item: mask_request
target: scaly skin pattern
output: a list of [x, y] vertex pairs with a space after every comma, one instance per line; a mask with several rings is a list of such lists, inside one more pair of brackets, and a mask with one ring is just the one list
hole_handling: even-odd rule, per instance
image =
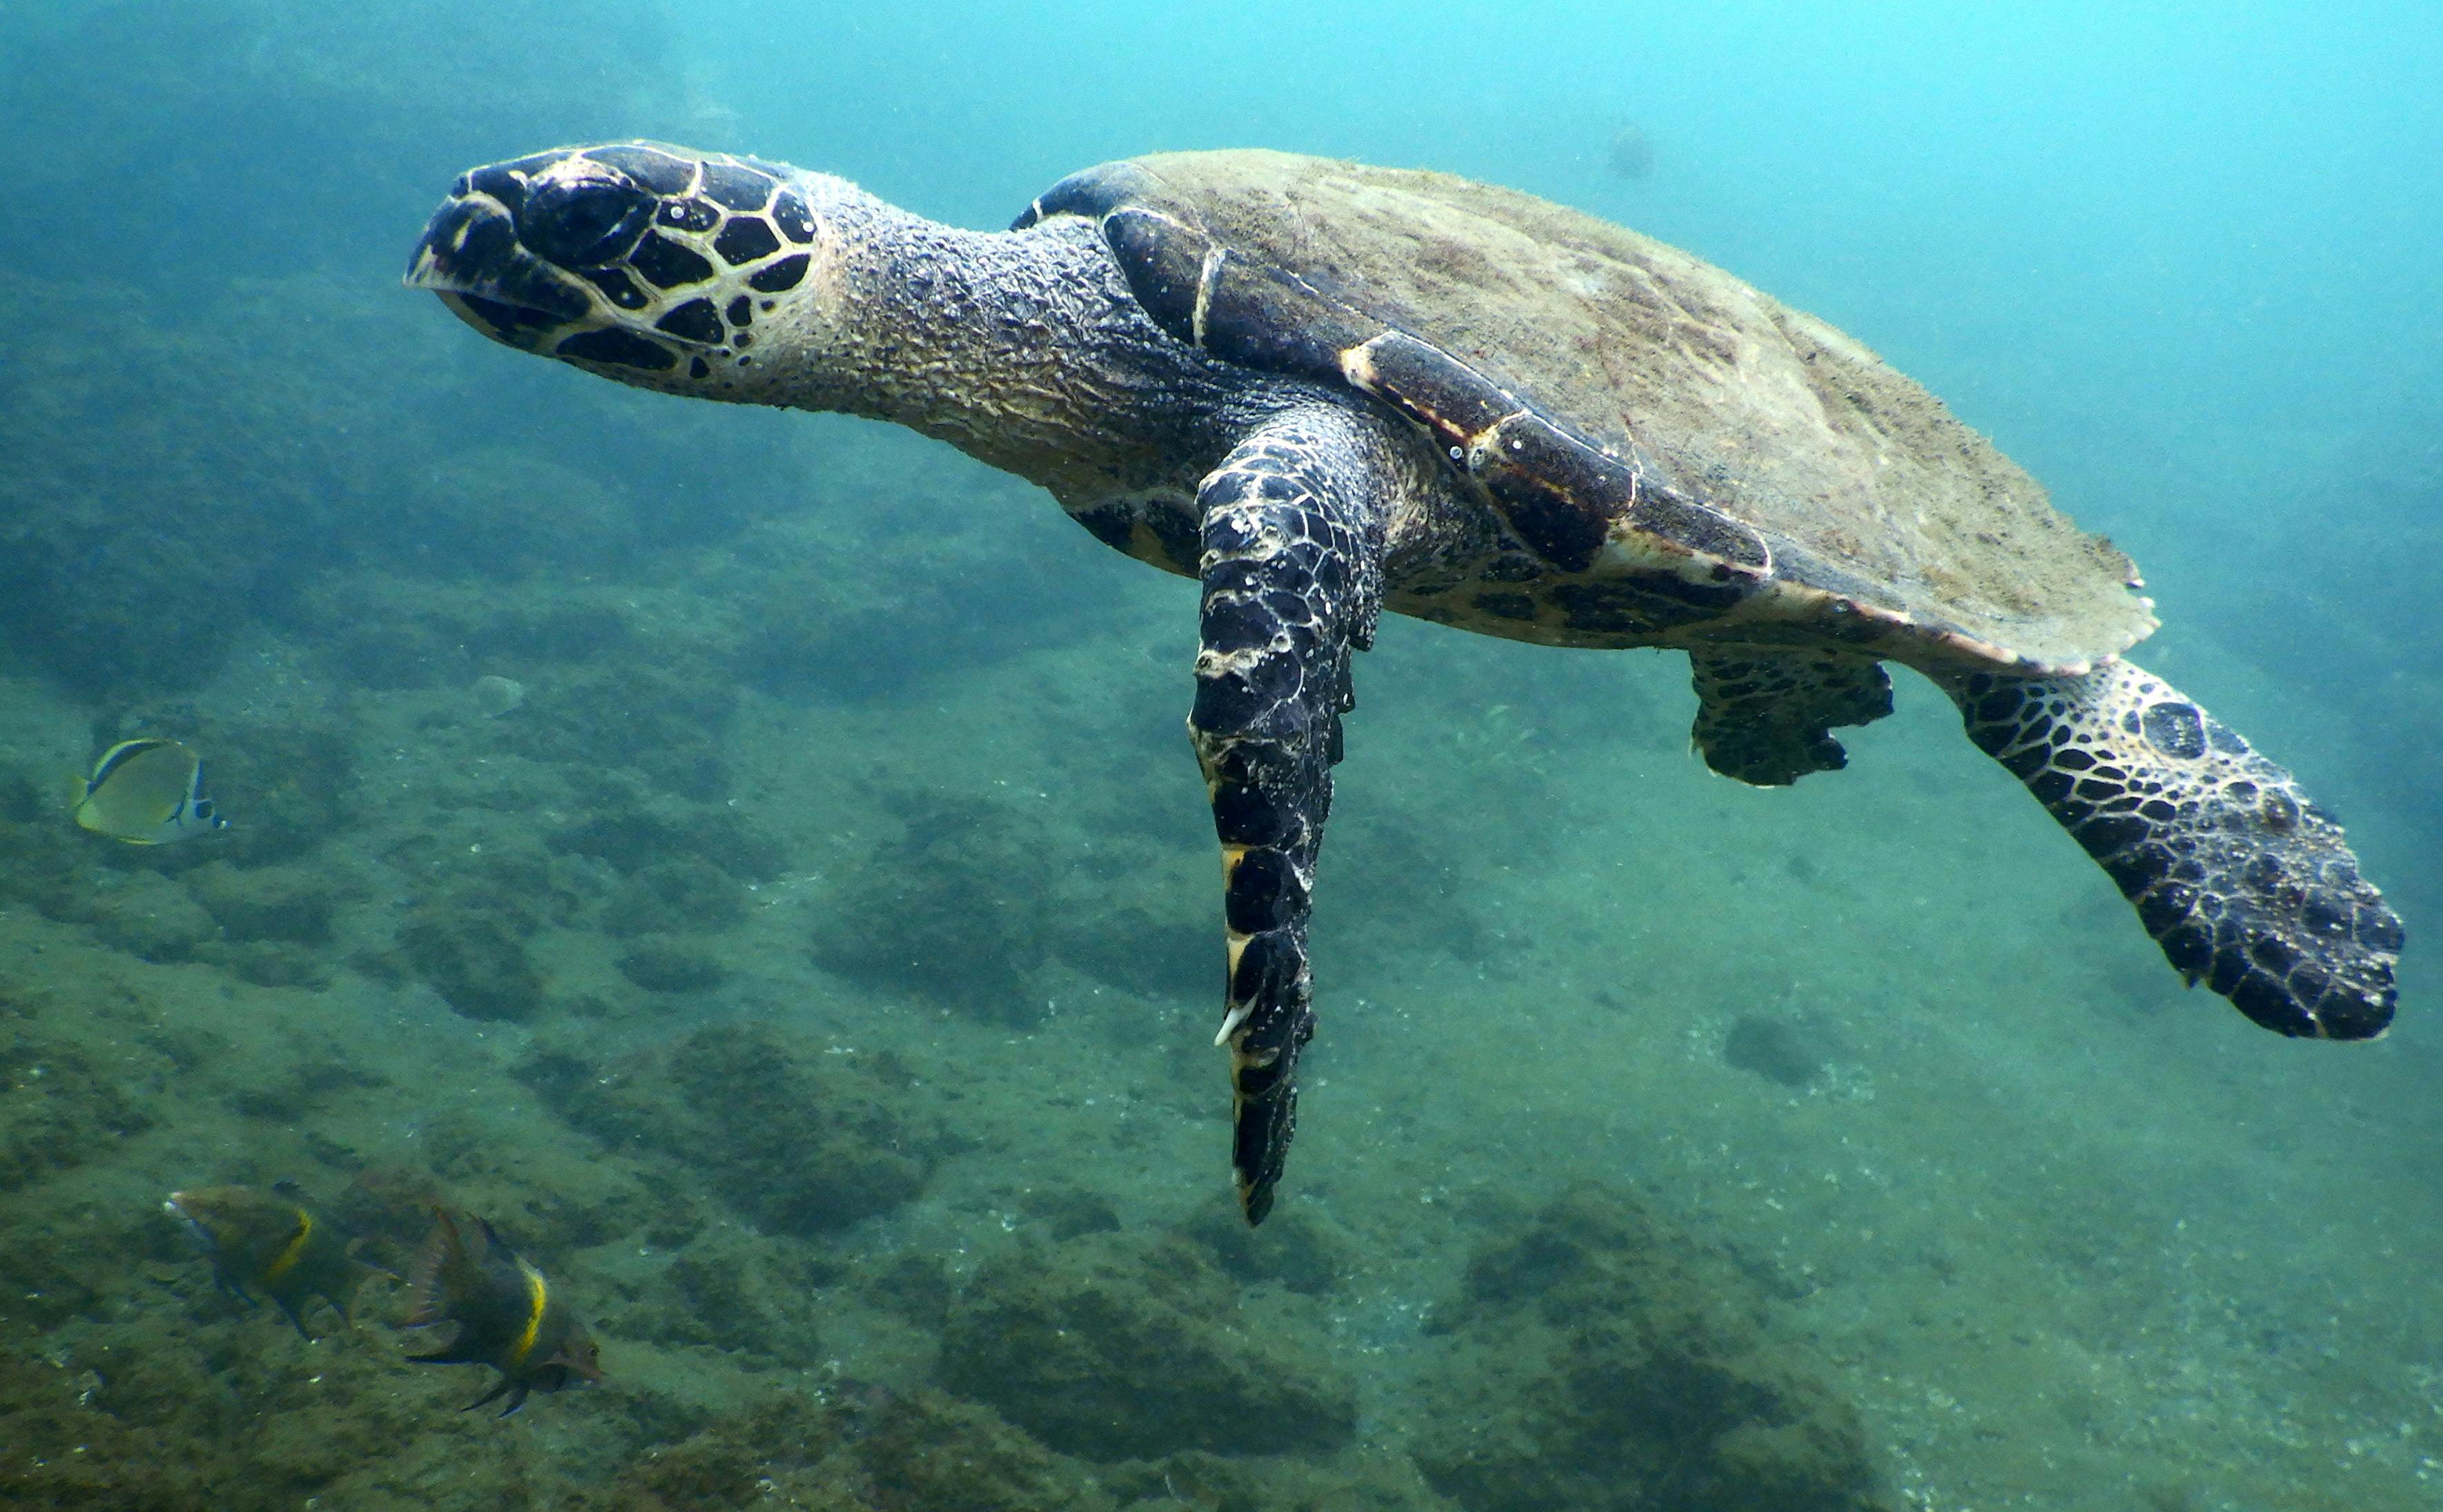
[[2382, 1032], [2393, 1015], [2402, 924], [2359, 870], [2339, 825], [2306, 797], [2290, 774], [2172, 686], [2125, 661], [2114, 660], [2083, 676], [2030, 679], [1980, 673], [1939, 680], [1958, 705], [1972, 740], [2013, 773], [2116, 882], [2176, 970], [2228, 998], [2254, 1022], [2285, 1035], [2362, 1040]]
[[[2362, 1039], [2389, 1021], [2401, 930], [2327, 818], [2276, 768], [2172, 689], [2111, 656], [2154, 626], [2126, 557], [2059, 521], [2023, 475], [1844, 336], [1790, 313], [1713, 330], [1696, 304], [1645, 356], [1759, 426], [1760, 446], [1830, 445], [1791, 415], [1874, 431], [1958, 518], [1922, 554], [2018, 608], [1968, 614], [1965, 598], [1905, 594], [1865, 543], [1926, 498], [1826, 496], [1828, 518], [1803, 519], [1736, 482], [1739, 458], [1717, 456], [1671, 388], [1617, 446], [1581, 428], [1604, 416], [1544, 410], [1497, 373], [1522, 366], [1576, 392], [1575, 361], [1498, 342], [1475, 355], [1424, 339], [1294, 245], [1242, 246], [1136, 166], [1105, 165], [1056, 185], [1006, 234], [959, 230], [897, 209], [836, 177], [746, 158], [636, 141], [555, 150], [468, 173], [431, 221], [407, 274], [491, 339], [625, 383], [710, 400], [851, 412], [905, 425], [1042, 486], [1101, 540], [1203, 586], [1192, 735], [1223, 848], [1230, 969], [1222, 1039], [1232, 1054], [1235, 1172], [1249, 1219], [1268, 1211], [1295, 1124], [1295, 1062], [1313, 1027], [1306, 927], [1350, 671], [1381, 609], [1544, 645], [1686, 649], [1701, 703], [1694, 737], [1716, 772], [1770, 786], [1844, 764], [1833, 730], [1889, 711], [1885, 661], [1924, 671], [1962, 704], [1971, 737], [2012, 770], [2114, 877], [2176, 967], [2281, 1033]], [[1565, 213], [1436, 179], [1392, 192], [1408, 215], [1308, 228], [1325, 244], [1391, 245], [1464, 201], [1515, 232]], [[1685, 288], [1763, 297], [1670, 249], [1618, 247], [1617, 268], [1675, 268]], [[1791, 382], [1771, 404], [1738, 364], [1744, 341], [1778, 343]], [[2011, 506], [1981, 520], [1955, 485], [1967, 477]], [[1451, 277], [1472, 246], [1413, 239]], [[1823, 447], [1784, 459], [1857, 479]], [[1618, 345], [1646, 339], [1608, 318], [1594, 322]], [[1474, 284], [1506, 320], [1500, 280]], [[1866, 387], [1821, 389], [1828, 366]], [[1200, 178], [1192, 160], [1167, 158], [1162, 173]]]
[[1890, 714], [1893, 706], [1889, 678], [1875, 659], [1834, 652], [1797, 650], [1759, 656], [1719, 650], [1691, 649], [1692, 684], [1700, 701], [1691, 738], [1713, 771], [1754, 786], [1785, 786], [1810, 773], [1842, 769], [1847, 763], [1845, 748], [1828, 733], [1831, 726], [1864, 724]]
[[1231, 1050], [1234, 1095], [1234, 1172], [1246, 1218], [1258, 1223], [1270, 1209], [1296, 1121], [1295, 1060], [1314, 1029], [1306, 938], [1314, 868], [1332, 793], [1331, 769], [1342, 756], [1340, 716], [1352, 707], [1350, 659], [1371, 642], [1381, 600], [1387, 467], [1377, 425], [1340, 407], [1320, 404], [1289, 410], [1255, 429], [1203, 483], [1199, 496], [1203, 520], [1201, 637], [1190, 733], [1207, 785], [1223, 858], [1229, 967], [1225, 1019], [1218, 1040]]

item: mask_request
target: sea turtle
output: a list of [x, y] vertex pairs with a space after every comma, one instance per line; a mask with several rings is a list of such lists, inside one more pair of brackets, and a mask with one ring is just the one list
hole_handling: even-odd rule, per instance
[[905, 424], [1041, 485], [1099, 539], [1203, 586], [1190, 737], [1207, 784], [1223, 860], [1235, 1177], [1248, 1221], [1267, 1213], [1295, 1123], [1295, 1063], [1313, 1029], [1306, 937], [1313, 875], [1351, 695], [1350, 654], [1370, 645], [1383, 609], [1539, 645], [1686, 650], [1699, 704], [1693, 738], [1716, 772], [1770, 786], [1845, 764], [1830, 730], [1888, 713], [1887, 661], [1917, 669], [1956, 701], [1972, 740], [2013, 773], [2112, 877], [2176, 969], [2281, 1034], [2366, 1039], [2389, 1023], [2402, 931], [2324, 811], [2232, 730], [2121, 654], [2157, 625], [2129, 558], [2056, 513], [2033, 480], [1858, 341], [1679, 249], [1532, 196], [1445, 175], [1254, 150], [1160, 155], [1092, 168], [1053, 185], [1002, 233], [951, 228], [892, 207], [836, 177], [756, 159], [639, 141], [546, 152], [468, 172], [430, 222], [406, 275], [490, 338], [631, 384], [685, 395], [876, 416]]

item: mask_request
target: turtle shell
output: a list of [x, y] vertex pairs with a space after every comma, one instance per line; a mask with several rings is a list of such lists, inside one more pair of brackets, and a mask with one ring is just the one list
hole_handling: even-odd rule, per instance
[[1600, 575], [1626, 554], [1644, 567], [1661, 551], [1683, 570], [1772, 601], [1787, 634], [1845, 616], [1913, 658], [2077, 671], [2140, 640], [2156, 624], [2128, 557], [2052, 509], [2042, 487], [1934, 397], [1851, 337], [1687, 253], [1591, 216], [1522, 193], [1447, 175], [1258, 150], [1152, 155], [1092, 169], [1055, 185], [1018, 223], [1068, 214], [1095, 217], [1143, 305], [1171, 334], [1242, 364], [1360, 388], [1432, 430], [1455, 463], [1491, 491], [1515, 534], [1564, 574]]

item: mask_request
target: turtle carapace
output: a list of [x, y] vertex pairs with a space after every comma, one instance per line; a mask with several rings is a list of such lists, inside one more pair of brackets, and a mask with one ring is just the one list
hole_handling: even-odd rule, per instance
[[2365, 1039], [2389, 1023], [2402, 930], [2328, 818], [2282, 768], [2122, 653], [2157, 624], [2129, 559], [2056, 513], [2032, 479], [1859, 342], [1684, 252], [1541, 199], [1445, 175], [1247, 150], [1153, 156], [1093, 168], [1052, 186], [1003, 233], [958, 230], [896, 209], [835, 177], [755, 160], [639, 142], [547, 152], [467, 173], [431, 222], [407, 275], [496, 341], [667, 392], [893, 419], [1041, 485], [1111, 546], [1203, 584], [1191, 731], [1223, 853], [1228, 974], [1221, 1038], [1231, 1053], [1238, 1190], [1250, 1222], [1268, 1211], [1295, 1126], [1296, 1058], [1313, 1031], [1307, 919], [1352, 668], [1385, 610], [1542, 645], [1684, 649], [1699, 701], [1694, 738], [1716, 772], [1777, 786], [1845, 762], [1832, 730], [1889, 712], [1888, 662], [1927, 676], [1959, 705], [1971, 739], [2014, 773], [2118, 884], [2176, 969], [2281, 1034]]

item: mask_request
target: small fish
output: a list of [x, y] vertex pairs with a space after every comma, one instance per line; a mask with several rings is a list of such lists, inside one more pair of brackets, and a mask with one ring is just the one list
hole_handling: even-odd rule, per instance
[[187, 1222], [205, 1247], [216, 1284], [251, 1303], [255, 1291], [271, 1298], [303, 1337], [313, 1339], [301, 1319], [310, 1298], [321, 1295], [346, 1320], [356, 1290], [368, 1276], [390, 1273], [355, 1256], [355, 1245], [309, 1209], [283, 1195], [240, 1186], [221, 1186], [172, 1193], [164, 1210]]
[[486, 675], [475, 680], [469, 690], [473, 702], [480, 713], [488, 719], [498, 719], [517, 709], [524, 701], [527, 690], [522, 683], [505, 676]]
[[1607, 166], [1614, 175], [1628, 179], [1644, 179], [1650, 175], [1655, 164], [1655, 152], [1649, 137], [1634, 123], [1620, 126], [1608, 141], [1607, 154]]
[[104, 753], [84, 784], [73, 816], [83, 829], [129, 843], [148, 845], [174, 843], [227, 828], [212, 800], [203, 795], [202, 761], [192, 749], [173, 739], [148, 738], [119, 742]]
[[436, 1352], [408, 1357], [420, 1363], [487, 1363], [503, 1373], [500, 1383], [464, 1409], [469, 1411], [507, 1394], [503, 1418], [520, 1410], [530, 1391], [558, 1392], [573, 1381], [599, 1381], [598, 1348], [580, 1321], [551, 1289], [544, 1277], [503, 1242], [487, 1220], [436, 1207], [436, 1224], [410, 1269], [418, 1303], [406, 1326], [454, 1325], [452, 1334]]

